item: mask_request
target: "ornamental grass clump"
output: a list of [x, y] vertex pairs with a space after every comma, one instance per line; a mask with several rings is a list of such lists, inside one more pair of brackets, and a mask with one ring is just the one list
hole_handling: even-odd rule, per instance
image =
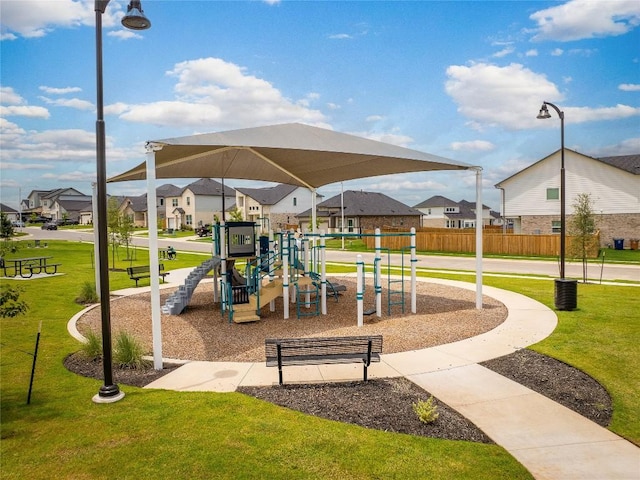
[[76, 303], [87, 305], [86, 304], [98, 303], [99, 299], [96, 290], [95, 286], [92, 282], [86, 281], [83, 284], [79, 296], [75, 299]]
[[92, 330], [85, 335], [86, 340], [83, 344], [81, 350], [84, 355], [88, 358], [92, 360], [97, 360], [101, 358], [102, 354], [102, 342], [101, 337]]
[[412, 403], [412, 408], [422, 423], [428, 424], [433, 422], [439, 417], [438, 408], [435, 403], [432, 395], [427, 401], [420, 400], [415, 403]]
[[148, 367], [149, 363], [148, 361], [143, 359], [144, 352], [142, 344], [132, 335], [124, 331], [117, 334], [115, 341], [115, 345], [113, 357], [115, 364], [119, 366], [119, 368], [142, 369]]

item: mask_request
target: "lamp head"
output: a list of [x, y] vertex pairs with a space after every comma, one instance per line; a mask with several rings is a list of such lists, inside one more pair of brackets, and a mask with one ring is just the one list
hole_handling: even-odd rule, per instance
[[145, 30], [151, 27], [151, 23], [144, 14], [139, 0], [131, 0], [128, 6], [126, 15], [123, 17], [121, 22], [124, 27], [134, 30]]
[[538, 115], [537, 116], [536, 118], [539, 119], [547, 119], [551, 117], [551, 116], [548, 110], [546, 103], [543, 103]]

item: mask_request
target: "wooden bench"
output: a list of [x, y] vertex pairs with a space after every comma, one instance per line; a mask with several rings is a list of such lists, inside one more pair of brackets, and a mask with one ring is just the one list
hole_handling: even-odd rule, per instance
[[[138, 280], [145, 278], [150, 278], [150, 265], [146, 265], [142, 266], [128, 267], [127, 270], [127, 274], [129, 275], [130, 279], [135, 280], [137, 288], [138, 284]], [[164, 272], [164, 265], [159, 263], [159, 275], [164, 283], [166, 275], [167, 275], [171, 272]]]
[[279, 373], [279, 384], [283, 385], [282, 367], [286, 365], [312, 365], [362, 362], [364, 366], [364, 381], [367, 381], [367, 369], [371, 362], [379, 362], [382, 351], [383, 335], [364, 336], [330, 337], [301, 338], [265, 339], [266, 367], [277, 366]]

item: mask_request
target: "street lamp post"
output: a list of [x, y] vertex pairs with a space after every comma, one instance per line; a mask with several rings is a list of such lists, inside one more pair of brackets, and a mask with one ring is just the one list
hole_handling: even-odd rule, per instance
[[565, 279], [566, 228], [566, 215], [565, 160], [564, 131], [564, 112], [552, 103], [544, 101], [537, 116], [538, 119], [547, 119], [551, 117], [547, 107], [550, 106], [557, 112], [561, 122], [561, 157], [560, 180], [560, 279], [556, 279], [555, 286], [556, 290], [555, 297], [556, 308], [563, 310], [570, 310], [576, 307], [576, 292], [577, 286], [575, 281]]
[[[103, 100], [102, 38], [102, 17], [110, 0], [95, 0], [94, 6], [96, 25], [96, 81], [97, 91], [96, 150], [97, 186], [97, 217], [94, 221], [94, 228], [97, 227], [98, 257], [96, 264], [98, 269], [101, 309], [101, 318], [103, 353], [104, 384], [93, 398], [96, 403], [111, 403], [119, 400], [125, 396], [113, 382], [109, 281], [108, 256], [107, 213], [106, 160], [106, 148]], [[130, 29], [141, 30], [150, 28], [150, 23], [143, 13], [140, 2], [132, 0], [129, 4], [127, 13], [122, 20], [122, 25]]]

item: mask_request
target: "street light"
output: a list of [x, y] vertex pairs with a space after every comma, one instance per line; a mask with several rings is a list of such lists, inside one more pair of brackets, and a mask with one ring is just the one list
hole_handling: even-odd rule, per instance
[[[102, 41], [102, 17], [110, 0], [95, 0], [94, 6], [96, 25], [96, 73], [97, 95], [96, 145], [97, 187], [97, 219], [94, 219], [94, 229], [97, 226], [99, 286], [100, 291], [103, 356], [104, 384], [93, 398], [95, 403], [111, 403], [119, 400], [125, 396], [113, 382], [112, 367], [112, 357], [108, 255], [107, 216], [106, 157], [106, 148], [103, 100]], [[150, 22], [144, 15], [139, 1], [132, 0], [128, 7], [127, 13], [122, 20], [123, 26], [136, 30], [146, 29], [150, 27]]]
[[573, 280], [569, 280], [565, 279], [565, 263], [566, 241], [566, 219], [565, 202], [566, 198], [565, 179], [565, 158], [564, 135], [564, 112], [552, 103], [544, 101], [537, 116], [537, 119], [547, 119], [552, 117], [547, 108], [550, 105], [557, 113], [561, 122], [561, 158], [560, 181], [560, 279], [556, 279], [555, 286], [556, 290], [555, 295], [555, 300], [556, 308], [563, 310], [570, 310], [576, 307], [576, 296], [577, 282]]

